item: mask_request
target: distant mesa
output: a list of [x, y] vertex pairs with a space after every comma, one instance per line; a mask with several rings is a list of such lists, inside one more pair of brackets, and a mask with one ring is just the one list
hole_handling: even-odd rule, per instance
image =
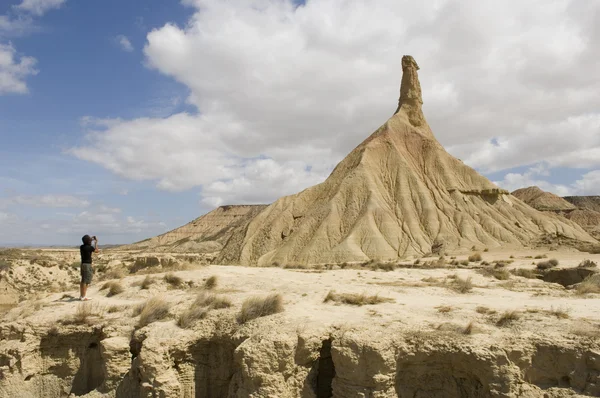
[[544, 191], [535, 186], [516, 190], [512, 194], [534, 208], [541, 211], [553, 212], [570, 220], [581, 226], [584, 230], [597, 239], [600, 239], [600, 196], [570, 196], [562, 198], [552, 193]]
[[[261, 265], [298, 263], [309, 264], [363, 261], [371, 259], [388, 260], [417, 256], [445, 249], [469, 248], [473, 246], [494, 248], [503, 245], [528, 245], [543, 235], [552, 234], [583, 242], [598, 243], [578, 225], [566, 219], [536, 210], [497, 186], [446, 152], [434, 136], [422, 111], [423, 100], [416, 61], [409, 55], [402, 58], [403, 75], [397, 109], [393, 116], [343, 159], [324, 182], [294, 195], [283, 197], [268, 206], [257, 206], [251, 210], [240, 206], [233, 226], [220, 208], [196, 220], [210, 226], [211, 233], [195, 234], [194, 244], [186, 245], [188, 225], [151, 240], [146, 245], [168, 245], [183, 249], [209, 246], [219, 251], [214, 263], [222, 264]], [[220, 220], [218, 226], [212, 226], [213, 219]]]

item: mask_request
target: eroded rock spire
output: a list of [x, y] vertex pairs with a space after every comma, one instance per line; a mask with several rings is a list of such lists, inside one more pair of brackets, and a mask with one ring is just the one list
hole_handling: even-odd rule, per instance
[[396, 114], [402, 110], [405, 112], [408, 117], [410, 123], [414, 126], [420, 126], [426, 123], [422, 110], [422, 106], [423, 102], [422, 97], [422, 93], [417, 71], [420, 69], [413, 57], [405, 54], [402, 59], [402, 67], [403, 73], [400, 91], [400, 96], [397, 109], [394, 114]]

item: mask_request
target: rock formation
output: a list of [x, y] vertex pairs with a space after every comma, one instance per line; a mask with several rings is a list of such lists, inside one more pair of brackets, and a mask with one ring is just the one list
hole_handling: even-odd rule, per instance
[[549, 192], [546, 192], [537, 187], [529, 187], [514, 191], [512, 194], [535, 209], [542, 211], [549, 211], [560, 215], [572, 221], [580, 226], [591, 235], [597, 239], [600, 238], [600, 196], [573, 196], [562, 198]]
[[544, 211], [552, 211], [557, 212], [574, 210], [577, 208], [566, 200], [552, 193], [541, 190], [540, 188], [536, 186], [525, 188], [521, 188], [511, 193], [513, 195], [537, 210]]
[[221, 206], [185, 225], [161, 235], [130, 245], [121, 246], [119, 250], [139, 250], [165, 252], [183, 252], [210, 253], [219, 252], [235, 231], [239, 229], [244, 229], [252, 218], [266, 207], [266, 205], [236, 205], [232, 206]]
[[216, 260], [219, 264], [267, 265], [273, 263], [316, 263], [362, 261], [372, 259], [395, 259], [432, 252], [436, 248], [469, 248], [474, 245], [493, 247], [507, 244], [526, 245], [543, 234], [559, 234], [571, 239], [592, 242], [596, 241], [575, 224], [563, 219], [534, 210], [446, 152], [435, 138], [422, 113], [422, 98], [416, 63], [412, 57], [406, 55], [402, 60], [403, 76], [397, 110], [393, 116], [338, 164], [326, 181], [294, 195], [281, 198], [262, 211], [243, 229], [237, 229]]

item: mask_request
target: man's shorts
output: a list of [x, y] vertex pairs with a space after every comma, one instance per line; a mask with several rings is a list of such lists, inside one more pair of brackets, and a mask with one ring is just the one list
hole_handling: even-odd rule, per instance
[[87, 284], [90, 285], [93, 277], [93, 274], [92, 265], [90, 264], [85, 263], [81, 264], [81, 283]]

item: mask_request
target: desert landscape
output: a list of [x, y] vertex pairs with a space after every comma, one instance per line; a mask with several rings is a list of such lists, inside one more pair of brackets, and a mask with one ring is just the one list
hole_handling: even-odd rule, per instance
[[345, 157], [324, 182], [266, 205], [224, 205], [173, 231], [133, 244], [103, 250], [94, 258], [95, 279], [87, 295], [93, 300], [79, 302], [79, 250], [75, 248], [29, 249], [8, 248], [0, 250], [0, 301], [3, 313], [0, 328], [0, 397], [208, 397], [339, 398], [580, 397], [600, 395], [600, 197], [560, 197], [534, 186], [509, 193], [448, 153], [436, 139], [425, 118], [417, 62], [410, 56], [403, 56], [400, 97], [394, 115]]

